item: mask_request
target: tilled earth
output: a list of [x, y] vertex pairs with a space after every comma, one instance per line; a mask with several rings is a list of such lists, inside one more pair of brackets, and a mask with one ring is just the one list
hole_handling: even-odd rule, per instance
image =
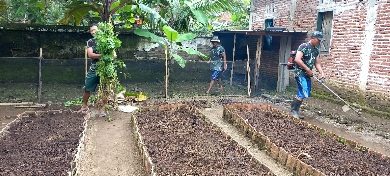
[[296, 157], [300, 156], [300, 160], [316, 168], [327, 175], [390, 175], [390, 160], [381, 157], [368, 152], [360, 151], [355, 148], [347, 146], [328, 136], [319, 133], [301, 123], [296, 122], [279, 114], [273, 113], [256, 108], [252, 109], [242, 108], [234, 108], [232, 111], [247, 120], [249, 124], [255, 128], [258, 131], [266, 136], [279, 147], [283, 148], [289, 153]]
[[43, 114], [23, 116], [20, 120], [13, 123], [7, 131], [0, 135], [0, 175], [8, 176], [9, 175], [54, 175], [58, 176], [63, 175], [68, 175], [68, 173], [71, 169], [71, 163], [74, 157], [76, 149], [78, 146], [80, 135], [84, 128], [83, 126], [84, 118], [82, 114], [78, 114], [67, 111], [62, 111], [62, 113], [58, 112], [42, 113]]
[[202, 116], [184, 107], [167, 110], [160, 110], [148, 108], [143, 108], [139, 113], [135, 115], [140, 132], [152, 161], [155, 166], [155, 172], [159, 175], [272, 175], [268, 170], [253, 160], [250, 154], [241, 146], [238, 143], [223, 135], [223, 133], [209, 122]]

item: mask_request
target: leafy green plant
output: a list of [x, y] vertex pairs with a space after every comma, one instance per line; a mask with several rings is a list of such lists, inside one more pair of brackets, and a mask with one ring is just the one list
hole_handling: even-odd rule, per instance
[[37, 24], [47, 24], [51, 25], [56, 24], [61, 19], [63, 14], [65, 11], [65, 7], [68, 3], [68, 1], [63, 1], [47, 0], [43, 1], [39, 0], [0, 0], [0, 22], [11, 22], [20, 21], [24, 23]]
[[116, 60], [114, 54], [115, 50], [121, 46], [121, 41], [117, 37], [117, 36], [114, 32], [113, 24], [109, 23], [99, 23], [99, 28], [94, 36], [97, 44], [97, 50], [101, 55], [99, 62], [97, 62], [97, 74], [100, 78], [100, 81], [98, 93], [98, 98], [96, 104], [98, 108], [105, 108], [110, 98], [114, 106], [116, 106], [116, 98], [115, 93], [119, 85], [120, 85], [118, 80], [117, 73], [117, 69], [125, 66], [123, 61]]
[[[168, 88], [169, 72], [169, 68], [168, 61], [173, 59], [174, 60], [183, 68], [185, 67], [185, 63], [186, 63], [185, 59], [181, 56], [176, 53], [179, 51], [183, 51], [189, 54], [194, 54], [202, 57], [206, 60], [208, 60], [208, 57], [202, 53], [198, 51], [191, 48], [186, 48], [182, 47], [181, 43], [185, 41], [189, 41], [195, 38], [197, 34], [189, 33], [179, 34], [177, 31], [166, 25], [164, 27], [163, 25], [163, 30], [166, 36], [166, 38], [161, 37], [154, 34], [145, 29], [137, 29], [133, 32], [137, 35], [149, 38], [151, 38], [153, 42], [155, 42], [165, 49], [165, 56], [166, 54], [165, 60], [166, 60], [165, 64], [166, 68], [165, 83], [165, 96], [168, 97]], [[173, 49], [176, 48], [178, 49]]]
[[[82, 97], [79, 98], [71, 100], [65, 102], [64, 105], [66, 107], [73, 106], [78, 105], [76, 106], [81, 106], [83, 102], [83, 101]], [[96, 101], [97, 97], [98, 96], [92, 95], [91, 96], [88, 101], [88, 104], [90, 104], [95, 101]]]
[[67, 6], [67, 10], [64, 15], [64, 18], [59, 22], [62, 24], [67, 24], [78, 25], [82, 23], [83, 19], [89, 16], [90, 18], [92, 12], [92, 16], [97, 16], [101, 21], [106, 22], [110, 22], [114, 14], [120, 10], [123, 12], [132, 12], [132, 5], [137, 4], [132, 0], [112, 0], [108, 1], [104, 0], [89, 0], [91, 1], [83, 0], [72, 0], [72, 2]]

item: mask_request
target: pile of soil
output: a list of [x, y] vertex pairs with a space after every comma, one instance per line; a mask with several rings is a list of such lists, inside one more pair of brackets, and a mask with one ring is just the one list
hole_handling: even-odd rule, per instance
[[390, 161], [388, 158], [384, 158], [366, 151], [360, 151], [353, 147], [344, 145], [344, 144], [326, 135], [320, 133], [308, 127], [301, 123], [298, 123], [291, 119], [276, 113], [256, 108], [249, 109], [240, 107], [232, 109], [232, 112], [237, 114], [247, 120], [247, 123], [266, 136], [275, 144], [279, 147], [284, 149], [289, 153], [298, 158], [302, 161], [310, 165], [327, 175], [390, 175]]
[[6, 132], [0, 136], [0, 175], [68, 175], [68, 172], [71, 171], [71, 163], [73, 159], [79, 143], [80, 135], [84, 129], [83, 123], [84, 119], [83, 115], [65, 111], [61, 113], [57, 112], [44, 113], [38, 115], [33, 115], [23, 116], [19, 121], [15, 121]]
[[224, 135], [222, 131], [211, 124], [204, 117], [184, 106], [165, 110], [161, 109], [143, 108], [139, 113], [135, 115], [140, 132], [148, 153], [155, 167], [155, 172], [159, 175], [272, 175], [268, 169], [253, 160], [251, 155], [241, 146], [236, 142]]

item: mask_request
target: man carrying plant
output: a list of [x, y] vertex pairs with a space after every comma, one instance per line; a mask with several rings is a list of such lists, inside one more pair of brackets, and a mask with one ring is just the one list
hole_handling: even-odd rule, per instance
[[[100, 81], [100, 77], [97, 74], [97, 69], [96, 65], [102, 55], [97, 52], [96, 42], [94, 38], [87, 40], [87, 54], [90, 59], [91, 57], [91, 65], [89, 69], [86, 77], [85, 82], [83, 97], [83, 103], [81, 108], [79, 111], [83, 113], [85, 113], [89, 110], [88, 106], [88, 102], [91, 92], [97, 91], [96, 90]], [[92, 36], [94, 36], [98, 29], [98, 25], [93, 23], [90, 27], [90, 32]], [[105, 111], [101, 109], [100, 117], [105, 117], [106, 115]], [[114, 51], [114, 57], [116, 57], [116, 53]]]
[[210, 59], [208, 63], [210, 63], [210, 68], [212, 72], [210, 84], [208, 89], [205, 94], [209, 94], [214, 84], [215, 80], [218, 80], [219, 86], [218, 91], [216, 92], [221, 92], [223, 89], [222, 83], [221, 74], [222, 71], [227, 69], [226, 57], [225, 48], [220, 45], [220, 41], [217, 36], [215, 36], [209, 41], [211, 41], [213, 46], [211, 49]]
[[291, 115], [296, 118], [300, 118], [303, 119], [303, 117], [299, 117], [298, 112], [303, 100], [304, 99], [310, 97], [311, 87], [311, 78], [313, 74], [312, 70], [314, 65], [317, 71], [321, 74], [320, 79], [324, 79], [325, 75], [322, 69], [320, 62], [317, 58], [319, 55], [319, 49], [318, 47], [323, 39], [322, 33], [318, 31], [314, 31], [311, 35], [310, 41], [302, 44], [298, 47], [294, 61], [297, 65], [294, 70], [294, 73], [297, 84], [297, 94], [293, 101], [291, 105]]

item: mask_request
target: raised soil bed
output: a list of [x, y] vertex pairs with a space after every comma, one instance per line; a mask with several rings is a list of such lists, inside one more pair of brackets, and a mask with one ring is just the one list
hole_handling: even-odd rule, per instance
[[144, 163], [148, 172], [152, 175], [273, 175], [268, 168], [262, 165], [249, 154], [245, 148], [241, 146], [209, 121], [194, 107], [182, 104], [161, 105], [142, 107], [140, 111], [133, 116], [135, 129], [138, 137], [140, 148], [144, 155]]
[[287, 167], [290, 171], [294, 172], [298, 175], [390, 175], [390, 161], [389, 157], [364, 147], [353, 141], [339, 137], [334, 134], [302, 120], [295, 119], [287, 114], [268, 105], [234, 104], [224, 106], [224, 118], [234, 124], [251, 138], [261, 147], [267, 150], [267, 153], [276, 160]]
[[21, 114], [12, 122], [7, 125], [0, 133], [0, 175], [48, 175], [65, 176], [75, 172], [76, 167], [76, 157], [79, 152], [80, 137], [85, 129], [85, 122], [83, 114], [73, 113], [69, 110], [48, 110], [46, 111], [27, 111]]

